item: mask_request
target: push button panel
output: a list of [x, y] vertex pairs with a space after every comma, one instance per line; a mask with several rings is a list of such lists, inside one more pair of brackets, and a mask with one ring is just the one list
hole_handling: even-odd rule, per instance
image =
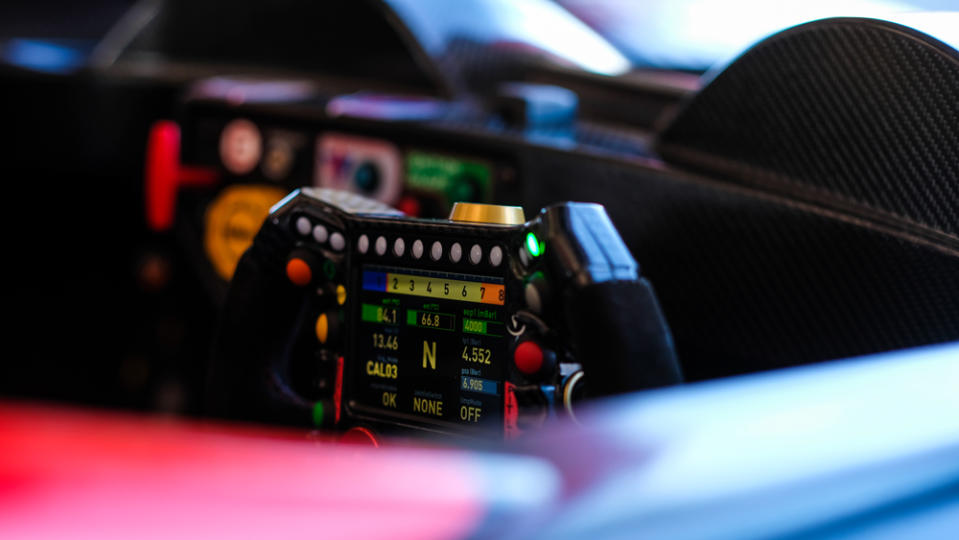
[[486, 205], [458, 205], [449, 220], [408, 219], [377, 211], [361, 201], [347, 211], [313, 199], [314, 190], [305, 190], [281, 203], [271, 219], [293, 236], [295, 246], [285, 268], [289, 281], [314, 298], [308, 326], [318, 357], [338, 357], [334, 402], [345, 428], [367, 425], [386, 432], [403, 426], [468, 436], [481, 436], [497, 426], [502, 436], [513, 437], [573, 413], [572, 402], [584, 393], [584, 375], [570, 376], [580, 368], [571, 345], [565, 304], [573, 275], [560, 264], [576, 253], [572, 239], [550, 229], [547, 211], [524, 223], [521, 209]]

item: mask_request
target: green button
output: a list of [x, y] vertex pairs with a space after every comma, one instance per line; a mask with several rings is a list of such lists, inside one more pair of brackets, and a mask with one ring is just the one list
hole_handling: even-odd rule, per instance
[[336, 274], [336, 269], [335, 265], [332, 260], [326, 259], [323, 264], [323, 270], [324, 274], [328, 279], [332, 280]]

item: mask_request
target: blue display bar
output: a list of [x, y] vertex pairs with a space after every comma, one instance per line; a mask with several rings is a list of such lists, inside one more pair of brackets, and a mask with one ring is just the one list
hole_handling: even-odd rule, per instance
[[485, 379], [475, 377], [461, 376], [461, 389], [463, 390], [494, 395], [499, 395], [497, 382]]
[[387, 279], [387, 272], [367, 271], [362, 271], [362, 286], [363, 290], [378, 291], [386, 291]]

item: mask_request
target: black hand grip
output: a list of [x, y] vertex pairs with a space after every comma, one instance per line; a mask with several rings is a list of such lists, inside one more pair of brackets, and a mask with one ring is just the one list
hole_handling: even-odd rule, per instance
[[207, 386], [207, 406], [209, 413], [217, 417], [275, 423], [302, 424], [311, 420], [312, 404], [298, 396], [288, 387], [286, 373], [290, 343], [296, 338], [290, 332], [299, 332], [301, 325], [303, 297], [302, 290], [292, 285], [287, 279], [282, 265], [293, 246], [293, 239], [268, 219], [240, 261], [232, 278], [214, 342], [212, 360]]
[[670, 333], [650, 284], [644, 278], [636, 280], [603, 282], [570, 289], [565, 296], [565, 314], [571, 337], [571, 345], [589, 380], [590, 395], [605, 396], [676, 384], [683, 382]]
[[682, 383], [682, 377], [670, 332], [651, 286], [639, 273], [639, 267], [601, 205], [571, 202], [551, 207], [543, 212], [543, 222], [553, 250], [547, 254], [552, 277], [557, 280], [565, 280], [563, 291], [563, 306], [566, 325], [569, 330], [573, 352], [587, 374], [591, 396], [605, 396]]

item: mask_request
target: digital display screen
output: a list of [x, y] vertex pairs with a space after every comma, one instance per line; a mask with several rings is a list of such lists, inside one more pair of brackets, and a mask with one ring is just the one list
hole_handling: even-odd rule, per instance
[[441, 425], [456, 425], [461, 427], [503, 425], [503, 393], [508, 347], [505, 314], [505, 284], [500, 277], [448, 273], [366, 265], [361, 268], [356, 346], [352, 365], [350, 406], [367, 413]]

